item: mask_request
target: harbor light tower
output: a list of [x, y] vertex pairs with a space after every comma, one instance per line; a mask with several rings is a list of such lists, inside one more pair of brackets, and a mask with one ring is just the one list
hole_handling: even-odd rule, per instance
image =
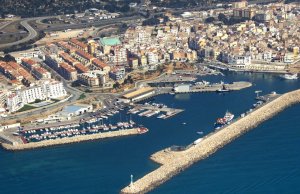
[[131, 177], [130, 186], [134, 185], [133, 184], [133, 175], [131, 173], [130, 179]]

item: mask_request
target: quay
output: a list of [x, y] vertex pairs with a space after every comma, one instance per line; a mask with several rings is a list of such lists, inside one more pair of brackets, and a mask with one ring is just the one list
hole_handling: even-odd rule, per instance
[[282, 95], [266, 103], [248, 114], [244, 117], [239, 118], [238, 120], [220, 130], [215, 131], [202, 138], [197, 140], [186, 149], [179, 151], [174, 151], [169, 148], [159, 151], [151, 156], [151, 160], [161, 165], [160, 167], [134, 182], [121, 190], [121, 194], [138, 193], [146, 193], [160, 185], [198, 161], [206, 158], [224, 146], [248, 131], [254, 128], [263, 122], [271, 118], [288, 107], [292, 105], [300, 102], [300, 90], [296, 90]]
[[208, 84], [204, 83], [191, 85], [178, 85], [174, 87], [174, 92], [177, 93], [188, 93], [207, 92], [217, 92], [223, 89], [226, 89], [226, 91], [232, 91], [241, 90], [252, 86], [252, 82], [240, 81], [239, 82], [235, 82], [227, 84], [222, 83]]
[[58, 139], [50, 140], [46, 140], [38, 142], [32, 142], [24, 144], [25, 143], [17, 143], [11, 144], [6, 142], [1, 144], [4, 149], [14, 151], [21, 150], [32, 149], [51, 146], [65, 144], [75, 143], [85, 141], [109, 138], [124, 136], [135, 135], [141, 134], [139, 128], [131, 128], [133, 129], [128, 129], [115, 131], [111, 131], [102, 133], [86, 135], [82, 135], [71, 137], [67, 137]]

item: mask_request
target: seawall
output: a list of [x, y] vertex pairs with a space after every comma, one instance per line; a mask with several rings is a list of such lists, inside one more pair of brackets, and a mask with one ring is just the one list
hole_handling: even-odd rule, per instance
[[160, 167], [134, 182], [133, 184], [128, 186], [121, 190], [121, 193], [145, 193], [155, 188], [198, 161], [207, 157], [249, 130], [256, 127], [256, 126], [269, 119], [286, 108], [292, 105], [300, 102], [300, 90], [296, 90], [282, 95], [274, 100], [264, 105], [228, 126], [218, 131], [210, 133], [210, 134], [203, 138], [201, 142], [183, 151], [172, 151], [169, 149], [162, 150], [152, 155], [151, 158], [154, 162], [161, 164]]
[[15, 151], [20, 150], [32, 149], [57, 145], [75, 143], [85, 141], [101, 139], [107, 138], [118, 137], [123, 136], [136, 135], [140, 134], [138, 128], [132, 128], [134, 129], [130, 129], [101, 133], [86, 135], [77, 136], [71, 137], [67, 137], [59, 139], [51, 140], [46, 140], [38, 142], [33, 142], [25, 144], [17, 144], [13, 145], [5, 143], [2, 143], [2, 147], [7, 150]]

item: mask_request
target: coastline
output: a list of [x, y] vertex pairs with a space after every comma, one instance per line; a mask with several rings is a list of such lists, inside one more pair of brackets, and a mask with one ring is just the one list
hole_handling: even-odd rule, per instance
[[61, 139], [50, 140], [46, 140], [38, 142], [33, 142], [25, 144], [19, 144], [13, 145], [5, 143], [1, 144], [4, 149], [11, 151], [19, 151], [23, 150], [40, 148], [58, 145], [76, 143], [86, 141], [109, 138], [116, 137], [127, 136], [132, 135], [136, 135], [140, 134], [138, 128], [132, 128], [134, 129], [129, 129], [116, 131], [94, 134], [78, 136], [61, 138]]
[[193, 164], [207, 157], [216, 152], [216, 151], [248, 131], [254, 128], [258, 125], [274, 116], [286, 108], [292, 105], [300, 102], [300, 90], [296, 90], [285, 94], [271, 101], [228, 126], [218, 131], [213, 132], [209, 134], [199, 143], [190, 147], [183, 151], [177, 151], [179, 152], [172, 151], [168, 148], [155, 153], [151, 156], [151, 160], [161, 165], [160, 167], [134, 182], [133, 184], [126, 187], [121, 190], [121, 193], [145, 193], [150, 191], [173, 177]]

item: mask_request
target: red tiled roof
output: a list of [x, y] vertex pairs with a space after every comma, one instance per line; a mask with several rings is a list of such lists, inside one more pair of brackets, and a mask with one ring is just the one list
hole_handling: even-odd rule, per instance
[[94, 59], [92, 62], [93, 64], [101, 68], [102, 69], [108, 66], [107, 64], [102, 61], [101, 61], [98, 59]]

